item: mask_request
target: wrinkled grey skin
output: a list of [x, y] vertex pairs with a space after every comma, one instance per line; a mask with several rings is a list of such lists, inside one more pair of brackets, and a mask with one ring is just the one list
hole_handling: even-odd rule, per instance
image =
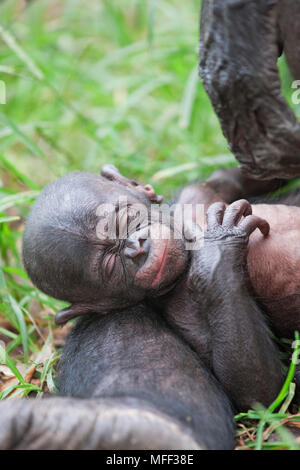
[[278, 56], [284, 51], [289, 66], [295, 78], [300, 80], [300, 2], [296, 0], [203, 0], [200, 33], [200, 75], [220, 121], [222, 129], [232, 151], [247, 175], [256, 179], [269, 180], [275, 178], [292, 178], [300, 175], [300, 126], [281, 93], [277, 62]]
[[153, 409], [145, 402], [136, 400], [116, 399], [83, 400], [57, 398], [44, 400], [10, 401], [0, 404], [1, 416], [1, 425], [0, 450], [7, 449], [15, 449], [38, 450], [46, 449], [55, 450], [80, 450], [97, 449], [101, 450], [140, 449], [201, 449], [200, 445], [195, 440], [189, 428], [182, 425], [168, 416]]

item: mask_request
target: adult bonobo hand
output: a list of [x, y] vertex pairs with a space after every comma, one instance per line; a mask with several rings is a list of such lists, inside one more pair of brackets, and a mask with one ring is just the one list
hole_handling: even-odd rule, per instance
[[242, 169], [252, 178], [269, 180], [275, 178], [293, 178], [300, 175], [300, 126], [281, 93], [281, 85], [277, 65], [278, 56], [284, 51], [289, 65], [295, 77], [300, 79], [300, 2], [293, 0], [202, 0], [202, 8], [200, 38], [200, 74], [206, 90], [220, 120], [223, 132]]
[[[248, 201], [244, 200], [239, 200], [226, 207], [225, 203], [221, 202], [217, 202], [211, 205], [207, 212], [207, 230], [204, 236], [204, 245], [202, 249], [193, 252], [191, 265], [188, 282], [192, 295], [200, 289], [212, 298], [216, 298], [216, 290], [219, 286], [223, 290], [226, 279], [230, 279], [231, 288], [234, 288], [234, 279], [235, 273], [239, 273], [237, 283], [239, 285], [241, 281], [240, 273], [244, 266], [246, 260], [247, 248], [249, 237], [257, 227], [265, 237], [269, 234], [270, 227], [267, 221], [257, 216], [252, 215], [252, 208]], [[220, 278], [224, 281], [223, 285], [219, 283]], [[227, 270], [230, 266], [232, 271]]]
[[256, 402], [268, 405], [273, 401], [281, 386], [281, 368], [276, 349], [269, 338], [263, 316], [250, 292], [246, 267], [246, 259], [248, 240], [251, 233], [257, 228], [267, 237], [270, 226], [264, 219], [253, 215], [250, 204], [245, 200], [239, 200], [227, 207], [222, 203], [215, 203], [210, 206], [207, 213], [207, 231], [205, 235], [203, 248], [192, 253], [191, 267], [188, 278], [188, 286], [199, 307], [199, 315], [206, 315], [211, 337], [211, 368], [239, 410], [246, 410]]

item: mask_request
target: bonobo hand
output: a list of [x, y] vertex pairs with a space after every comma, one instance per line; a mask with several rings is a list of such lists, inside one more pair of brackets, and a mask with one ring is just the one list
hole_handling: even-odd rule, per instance
[[101, 167], [101, 176], [111, 181], [114, 181], [130, 188], [134, 188], [138, 191], [144, 194], [151, 202], [160, 204], [163, 200], [163, 196], [157, 195], [153, 187], [149, 184], [144, 185], [140, 183], [134, 179], [130, 179], [122, 175], [118, 169], [118, 168], [111, 164], [106, 164]]
[[[248, 201], [242, 199], [233, 203], [226, 208], [225, 204], [221, 202], [215, 203], [210, 206], [207, 212], [207, 231], [204, 238], [206, 245], [210, 243], [221, 242], [226, 244], [247, 243], [250, 235], [258, 227], [265, 237], [269, 234], [270, 227], [267, 221], [257, 216], [252, 216], [252, 208]], [[240, 221], [243, 216], [245, 218], [240, 222]]]
[[247, 248], [249, 237], [254, 230], [258, 228], [264, 236], [268, 236], [270, 228], [267, 221], [257, 216], [252, 215], [252, 208], [248, 201], [244, 200], [239, 200], [226, 207], [225, 203], [219, 202], [215, 203], [210, 206], [207, 212], [207, 230], [204, 236], [204, 244], [199, 251], [192, 252], [192, 259], [188, 282], [189, 289], [198, 296], [200, 291], [210, 291], [215, 297], [218, 286], [223, 290], [227, 282], [233, 287], [233, 281], [234, 273], [240, 273], [246, 258]]

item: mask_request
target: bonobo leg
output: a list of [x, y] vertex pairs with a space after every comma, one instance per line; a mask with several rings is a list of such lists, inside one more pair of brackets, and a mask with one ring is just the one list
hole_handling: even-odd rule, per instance
[[205, 212], [212, 203], [222, 201], [228, 204], [242, 198], [248, 198], [252, 196], [257, 196], [277, 190], [284, 184], [284, 180], [276, 179], [269, 181], [263, 181], [255, 180], [244, 175], [239, 168], [229, 168], [217, 170], [204, 182], [197, 182], [188, 186], [182, 190], [177, 201], [180, 204], [204, 204]]
[[107, 398], [94, 400], [90, 399], [85, 399], [60, 398], [56, 397], [43, 400], [21, 400], [5, 401], [0, 404], [0, 421], [1, 425], [0, 442], [0, 450], [9, 449], [27, 449], [36, 450], [45, 449], [66, 450], [95, 449], [99, 450], [138, 449], [199, 449], [200, 447], [189, 428], [140, 400], [112, 399]]
[[295, 78], [300, 80], [300, 7], [299, 2], [292, 0], [281, 0], [279, 4], [279, 19], [280, 37], [283, 44], [283, 49], [287, 59], [288, 64]]
[[60, 364], [58, 385], [60, 397], [44, 400], [24, 400], [0, 403], [0, 448], [66, 449], [232, 449], [234, 442], [234, 429], [231, 405], [221, 386], [188, 345], [174, 334], [161, 317], [147, 307], [140, 304], [138, 307], [107, 315], [89, 314], [78, 321], [65, 346]]
[[[294, 64], [296, 55], [299, 59], [299, 43], [296, 42], [299, 37], [300, 2], [292, 0], [202, 0], [202, 8], [200, 38], [200, 72], [203, 83], [220, 120], [223, 132], [242, 169], [250, 176], [259, 179], [292, 178], [300, 175], [300, 125], [281, 94], [277, 60], [283, 45], [287, 49], [295, 51], [292, 58], [292, 51], [288, 55], [289, 62]], [[289, 30], [293, 37], [281, 37], [281, 33], [286, 35]], [[292, 8], [284, 8], [290, 4], [294, 4]], [[288, 27], [291, 22], [293, 28]]]

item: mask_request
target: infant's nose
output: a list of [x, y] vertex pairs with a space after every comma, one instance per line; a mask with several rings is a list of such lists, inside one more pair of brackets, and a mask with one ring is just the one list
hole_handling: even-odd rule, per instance
[[124, 255], [129, 258], [133, 259], [146, 254], [148, 251], [148, 241], [144, 239], [134, 239], [129, 237], [126, 241], [124, 251]]

